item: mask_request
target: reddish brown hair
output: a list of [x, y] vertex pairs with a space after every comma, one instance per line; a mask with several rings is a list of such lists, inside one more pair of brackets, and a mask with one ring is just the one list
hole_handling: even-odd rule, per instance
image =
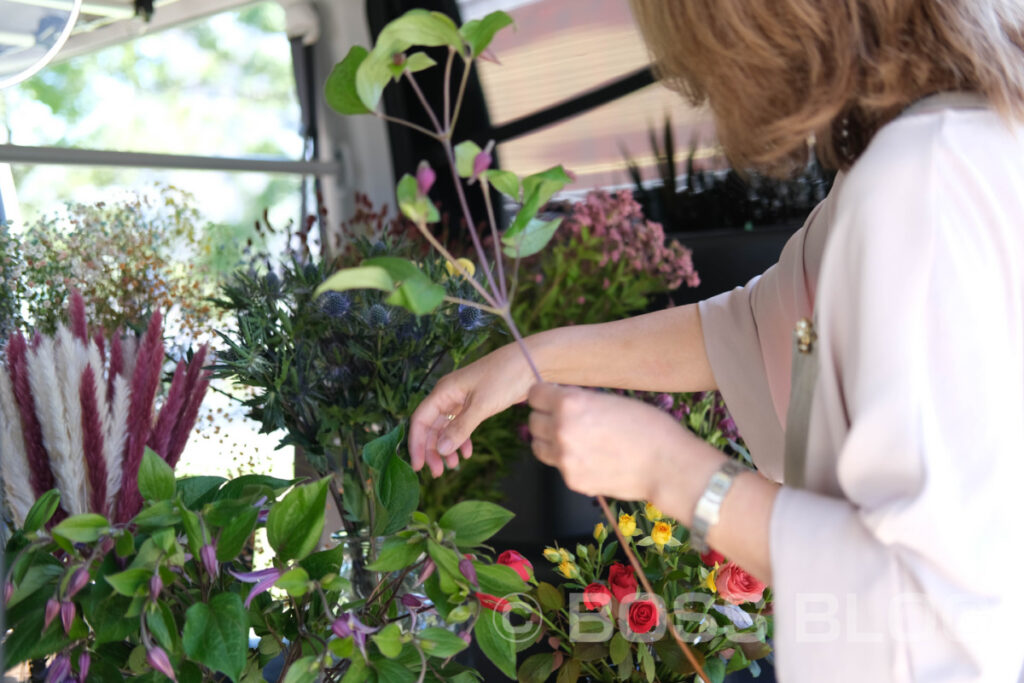
[[877, 130], [919, 98], [942, 91], [972, 91], [982, 94], [1008, 119], [1024, 120], [1024, 4], [1019, 0], [631, 0], [634, 12], [662, 80], [697, 104], [709, 103], [715, 116], [719, 138], [733, 161], [785, 173], [806, 156], [808, 138], [816, 136], [818, 156], [834, 167], [847, 168], [859, 157]]

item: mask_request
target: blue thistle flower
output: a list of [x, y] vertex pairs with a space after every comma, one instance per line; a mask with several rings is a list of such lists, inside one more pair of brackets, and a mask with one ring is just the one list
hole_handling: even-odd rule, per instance
[[339, 319], [345, 317], [351, 308], [351, 299], [345, 293], [334, 291], [329, 291], [321, 295], [318, 300], [318, 304], [322, 312], [330, 317]]
[[460, 324], [465, 330], [470, 331], [483, 327], [486, 323], [485, 315], [480, 309], [463, 304], [459, 304], [457, 312], [457, 316]]
[[366, 320], [371, 327], [378, 328], [384, 328], [389, 324], [391, 316], [387, 307], [381, 304], [374, 304], [367, 309]]

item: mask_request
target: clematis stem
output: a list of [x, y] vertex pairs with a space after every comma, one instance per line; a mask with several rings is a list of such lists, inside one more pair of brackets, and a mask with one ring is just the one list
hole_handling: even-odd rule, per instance
[[442, 137], [426, 128], [400, 118], [390, 116], [379, 112], [375, 112], [376, 117], [387, 122], [407, 127], [430, 137], [441, 142]]
[[470, 285], [474, 287], [487, 304], [497, 309], [502, 307], [500, 302], [478, 283], [475, 279], [441, 243], [429, 230], [423, 222], [417, 222], [416, 227], [432, 246], [435, 249], [451, 263], [453, 267]]
[[[614, 531], [634, 571], [637, 575], [645, 591], [652, 596], [656, 594], [636, 556], [615, 520], [604, 496], [599, 494], [596, 498], [608, 522]], [[698, 675], [707, 683], [711, 683], [709, 678], [689, 648], [678, 633], [672, 620], [667, 621], [667, 627], [681, 650]]]
[[499, 291], [501, 297], [506, 301], [510, 301], [510, 296], [507, 287], [503, 261], [503, 254], [500, 246], [501, 242], [499, 237], [496, 219], [490, 192], [490, 186], [485, 174], [479, 175], [480, 185], [486, 207], [494, 248], [500, 290]]
[[454, 110], [450, 122], [450, 127], [449, 134], [453, 130], [458, 120], [471, 69], [473, 64], [473, 59], [464, 59], [463, 72], [455, 104]]
[[450, 105], [451, 87], [451, 76], [453, 64], [455, 56], [455, 49], [449, 46], [449, 54], [446, 62], [443, 89], [444, 101], [443, 115], [444, 123], [444, 131], [450, 137], [452, 133], [452, 121]]
[[441, 125], [433, 109], [430, 105], [418, 84], [412, 73], [406, 71], [404, 75], [410, 84], [429, 117], [439, 136], [443, 138], [447, 135], [447, 138], [450, 139], [450, 131], [446, 131]]

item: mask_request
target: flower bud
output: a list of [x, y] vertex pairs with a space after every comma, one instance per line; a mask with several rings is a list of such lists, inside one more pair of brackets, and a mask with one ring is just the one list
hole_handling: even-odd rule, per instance
[[83, 588], [90, 582], [90, 576], [88, 570], [83, 567], [79, 567], [72, 575], [67, 587], [65, 597], [69, 599], [73, 598]]
[[485, 171], [488, 170], [493, 162], [493, 157], [488, 151], [484, 150], [477, 154], [473, 163], [473, 177], [478, 176]]
[[158, 599], [163, 589], [164, 585], [158, 570], [151, 577], [149, 582], [150, 598], [154, 601]]
[[13, 594], [14, 590], [13, 584], [9, 581], [6, 581], [4, 587], [4, 605], [7, 606]]
[[72, 602], [63, 602], [60, 606], [60, 610], [62, 622], [64, 629], [67, 634], [70, 634], [70, 630], [76, 614], [76, 605]]
[[50, 598], [47, 602], [44, 614], [44, 631], [49, 627], [60, 611], [60, 603], [54, 598]]
[[351, 636], [352, 633], [347, 615], [344, 615], [334, 620], [332, 624], [332, 632], [339, 638], [345, 638]]
[[426, 161], [422, 161], [419, 165], [416, 173], [417, 187], [420, 195], [426, 196], [429, 192], [436, 180], [436, 173]]
[[79, 655], [78, 664], [79, 675], [78, 680], [83, 682], [87, 680], [87, 676], [91, 665], [91, 658], [88, 652], [83, 652]]
[[418, 587], [421, 585], [434, 573], [436, 566], [432, 559], [428, 558], [425, 562], [419, 577], [413, 587]]
[[544, 558], [550, 562], [557, 563], [561, 562], [562, 560], [561, 554], [560, 554], [558, 549], [550, 547], [546, 547], [543, 552]]
[[600, 542], [604, 541], [607, 537], [608, 531], [603, 523], [599, 522], [594, 526], [593, 536], [596, 541]]
[[167, 654], [160, 646], [155, 646], [147, 651], [147, 661], [154, 670], [166, 676], [176, 682], [176, 676]]
[[478, 581], [476, 572], [472, 562], [469, 558], [463, 557], [459, 562], [459, 569], [462, 574], [472, 586], [478, 586]]
[[205, 569], [211, 578], [216, 578], [219, 574], [219, 564], [216, 557], [216, 552], [213, 546], [209, 544], [202, 545], [200, 552], [201, 558]]
[[411, 610], [419, 610], [423, 605], [423, 600], [415, 595], [407, 593], [401, 596], [400, 601], [402, 605]]

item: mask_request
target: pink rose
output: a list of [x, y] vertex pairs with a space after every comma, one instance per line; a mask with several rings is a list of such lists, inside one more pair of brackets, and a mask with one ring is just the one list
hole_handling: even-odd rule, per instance
[[765, 584], [755, 578], [733, 562], [729, 562], [719, 568], [715, 575], [715, 584], [719, 594], [728, 602], [738, 605], [748, 602], [759, 602], [763, 597]]

